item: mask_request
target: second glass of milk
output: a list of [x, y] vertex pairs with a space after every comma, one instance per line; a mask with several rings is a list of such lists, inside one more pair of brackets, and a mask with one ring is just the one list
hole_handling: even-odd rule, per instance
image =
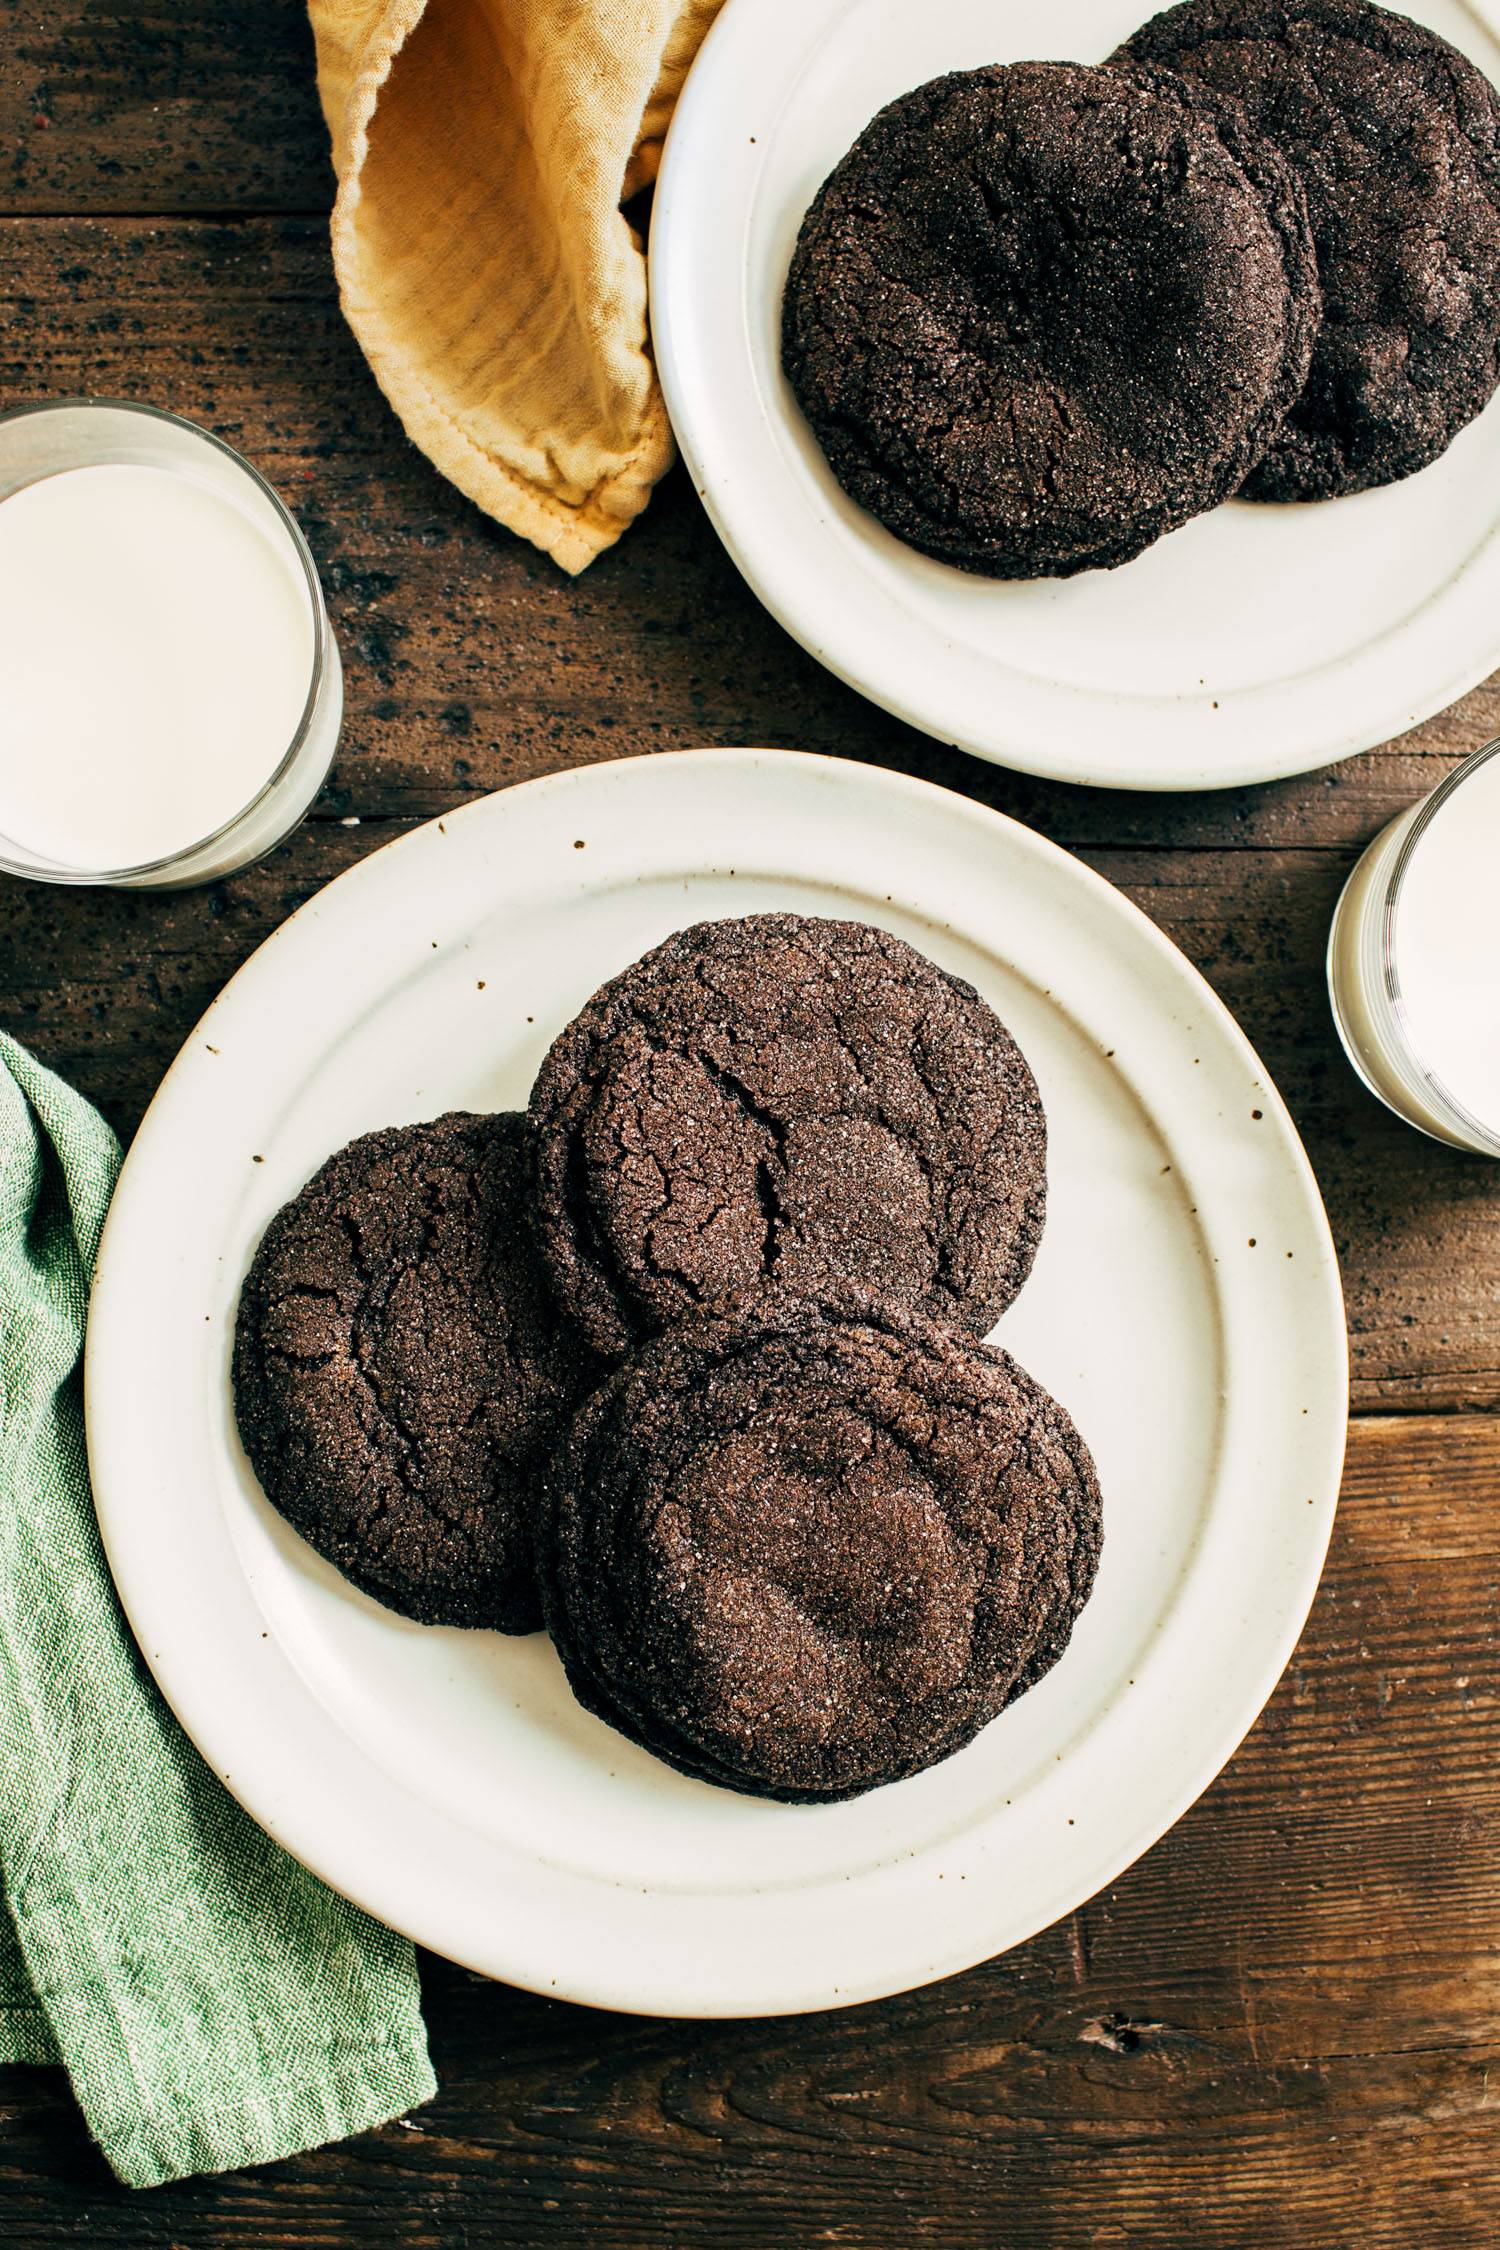
[[1429, 1135], [1463, 1149], [1500, 1158], [1500, 746], [1497, 740], [1456, 767], [1432, 794], [1391, 823], [1366, 851], [1350, 878], [1335, 914], [1328, 954], [1329, 985], [1338, 1029], [1350, 1059], [1369, 1087], [1395, 1112]]
[[327, 775], [342, 717], [342, 674], [315, 567], [297, 524], [272, 488], [232, 448], [177, 416], [120, 401], [74, 400], [0, 416], [0, 869], [58, 883], [168, 888], [216, 879], [264, 854], [301, 820]]

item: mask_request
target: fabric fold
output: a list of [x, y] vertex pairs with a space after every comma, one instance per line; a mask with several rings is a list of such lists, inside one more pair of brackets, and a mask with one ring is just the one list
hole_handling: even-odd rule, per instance
[[338, 182], [331, 241], [344, 312], [381, 386], [415, 444], [477, 505], [576, 573], [621, 535], [671, 461], [673, 444], [648, 344], [646, 257], [621, 204], [654, 178], [671, 107], [719, 0], [310, 0], [322, 100]]
[[0, 2060], [65, 2063], [90, 2128], [119, 2176], [133, 2186], [273, 2159], [381, 2123], [433, 2093], [413, 1948], [332, 1893], [268, 1839], [210, 1774], [159, 1696], [119, 1609], [95, 1524], [85, 1457], [80, 1360], [89, 1282], [120, 1155], [113, 1134], [83, 1099], [0, 1032], [0, 1904]]

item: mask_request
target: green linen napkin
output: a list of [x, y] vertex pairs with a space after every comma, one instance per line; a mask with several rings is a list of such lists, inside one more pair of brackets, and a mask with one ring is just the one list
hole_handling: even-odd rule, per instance
[[321, 1885], [266, 1837], [213, 1778], [162, 1702], [123, 1620], [100, 1546], [86, 1472], [79, 1363], [89, 1279], [120, 1156], [115, 1138], [89, 1104], [0, 1032], [0, 2061], [65, 2064], [88, 2123], [115, 2171], [132, 2187], [279, 2158], [383, 2122], [433, 2094], [413, 1949]]

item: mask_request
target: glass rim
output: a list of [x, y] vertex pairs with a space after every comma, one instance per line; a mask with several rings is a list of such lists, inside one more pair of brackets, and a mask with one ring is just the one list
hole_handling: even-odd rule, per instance
[[1406, 876], [1415, 852], [1436, 817], [1471, 774], [1500, 753], [1499, 736], [1459, 761], [1419, 805], [1406, 835], [1402, 838], [1385, 890], [1381, 923], [1381, 971], [1385, 992], [1407, 1056], [1425, 1084], [1485, 1153], [1500, 1157], [1500, 1130], [1477, 1117], [1451, 1090], [1428, 1061], [1412, 1026], [1401, 987], [1396, 955], [1397, 920]]
[[[288, 744], [271, 773], [247, 801], [209, 833], [160, 857], [119, 869], [54, 866], [37, 855], [25, 863], [9, 856], [15, 845], [0, 831], [0, 872], [62, 884], [104, 886], [126, 884], [148, 885], [151, 879], [172, 874], [187, 862], [223, 841], [267, 801], [296, 764], [307, 741], [327, 672], [328, 625], [321, 581], [302, 529], [275, 487], [244, 455], [213, 431], [173, 411], [145, 403], [99, 394], [76, 394], [0, 410], [0, 431], [18, 421], [80, 410], [130, 414], [180, 430], [227, 458], [268, 502], [289, 540], [306, 588], [313, 620], [313, 647], [307, 696]], [[27, 490], [66, 470], [51, 469], [16, 490]]]

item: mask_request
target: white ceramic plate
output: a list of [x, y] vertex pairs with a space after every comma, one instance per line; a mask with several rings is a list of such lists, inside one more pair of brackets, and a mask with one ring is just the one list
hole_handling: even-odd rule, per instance
[[[1146, 0], [730, 0], [695, 63], [671, 128], [651, 223], [652, 325], [664, 392], [681, 448], [726, 547], [763, 603], [818, 659], [871, 698], [932, 735], [1015, 768], [1068, 781], [1146, 789], [1209, 788], [1285, 777], [1378, 744], [1453, 702], [1500, 661], [1500, 399], [1428, 471], [1393, 488], [1311, 507], [1228, 505], [1186, 526], [1121, 570], [1022, 586], [977, 579], [907, 549], [839, 491], [779, 369], [778, 330], [783, 281], [802, 216], [826, 175], [885, 101], [946, 70], [1034, 56], [1100, 62], [1154, 10]], [[1500, 81], [1493, 12], [1454, 0], [1422, 0], [1406, 12], [1440, 30]]]
[[[90, 1456], [104, 1537], [126, 1610], [167, 1697], [210, 1762], [265, 1828], [340, 1890], [436, 1950], [523, 1986], [617, 2008], [679, 2014], [768, 2014], [878, 1996], [959, 1969], [1022, 1939], [1094, 1892], [1175, 1821], [1228, 1757], [1274, 1685], [1308, 1610], [1332, 1521], [1345, 1421], [1345, 1345], [1338, 1277], [1317, 1189], [1281, 1103], [1222, 1006], [1166, 939], [1100, 878], [1025, 829], [947, 793], [872, 770], [773, 751], [674, 754], [571, 772], [492, 797], [381, 850], [312, 899], [235, 977], [173, 1065], [127, 1160], [102, 1245], [86, 1357]], [[689, 921], [771, 907], [859, 917], [893, 928], [991, 996], [1033, 1062], [1051, 1119], [1051, 1209], [1035, 1275], [999, 1333], [1076, 1416], [1098, 1458], [1107, 1515], [1102, 1572], [1067, 1655], [1043, 1684], [942, 1767], [846, 1806], [787, 1809], [682, 1779], [578, 1709], [547, 1641], [417, 1628], [378, 1608], [321, 1563], [264, 1504], [234, 1436], [226, 1362], [239, 1284], [263, 1225], [332, 1150], [365, 1129], [463, 1107], [522, 1105], [547, 1043], [602, 980]]]

